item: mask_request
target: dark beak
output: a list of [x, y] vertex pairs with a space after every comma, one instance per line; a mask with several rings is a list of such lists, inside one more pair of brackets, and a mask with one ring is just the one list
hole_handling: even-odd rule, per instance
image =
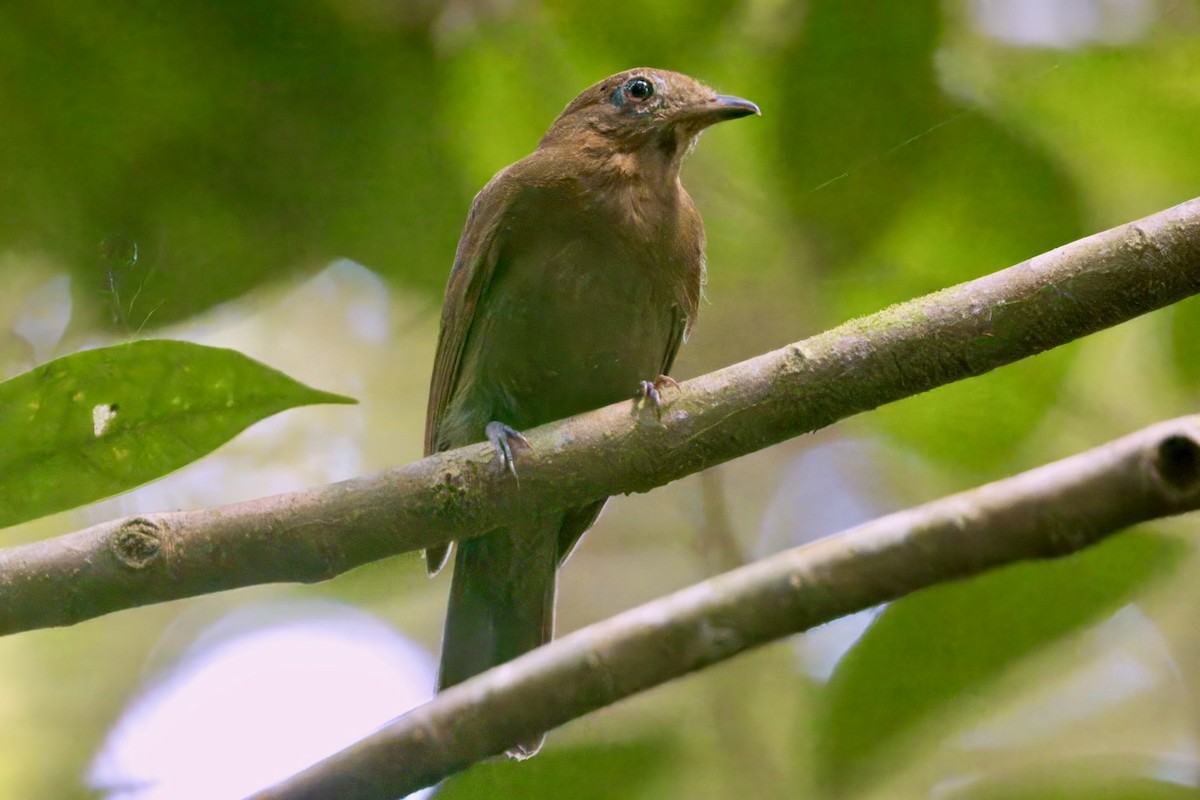
[[717, 95], [712, 102], [712, 112], [717, 121], [734, 119], [752, 115], [761, 115], [761, 111], [755, 103], [739, 97], [727, 95]]
[[677, 118], [694, 133], [720, 122], [761, 113], [757, 105], [739, 97], [727, 95], [711, 95], [706, 99], [681, 109]]

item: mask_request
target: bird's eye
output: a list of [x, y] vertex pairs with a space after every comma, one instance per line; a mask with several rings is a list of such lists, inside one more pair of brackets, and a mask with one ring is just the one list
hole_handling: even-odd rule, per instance
[[635, 77], [628, 81], [625, 86], [625, 91], [628, 96], [636, 101], [643, 101], [651, 97], [654, 93], [655, 89], [653, 83], [645, 78], [641, 77]]

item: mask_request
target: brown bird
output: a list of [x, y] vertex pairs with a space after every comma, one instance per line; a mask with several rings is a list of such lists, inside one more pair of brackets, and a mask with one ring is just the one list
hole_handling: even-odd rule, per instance
[[[514, 472], [513, 444], [528, 445], [518, 431], [606, 405], [640, 391], [653, 401], [695, 319], [704, 280], [704, 233], [701, 217], [678, 179], [681, 163], [703, 129], [717, 122], [760, 113], [748, 100], [717, 93], [683, 74], [641, 67], [614, 75], [585, 90], [566, 107], [532, 154], [498, 173], [476, 196], [466, 222], [446, 291], [428, 408], [425, 448], [426, 455], [486, 439], [495, 446], [500, 464]], [[547, 510], [519, 528], [496, 530], [458, 545], [443, 641], [439, 690], [546, 643], [552, 636], [557, 570], [605, 504], [601, 500], [580, 508]], [[442, 567], [450, 548], [443, 546], [425, 551], [430, 574]], [[541, 737], [509, 752], [517, 758], [532, 756], [541, 746]]]

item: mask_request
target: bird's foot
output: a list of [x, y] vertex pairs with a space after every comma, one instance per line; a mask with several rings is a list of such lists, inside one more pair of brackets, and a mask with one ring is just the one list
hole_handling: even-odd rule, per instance
[[654, 407], [657, 413], [661, 414], [662, 402], [661, 390], [668, 386], [678, 389], [680, 385], [676, 380], [667, 375], [660, 375], [652, 381], [643, 381], [640, 383], [639, 396], [650, 402]]
[[531, 449], [531, 445], [523, 434], [511, 427], [498, 421], [493, 421], [486, 426], [485, 433], [488, 440], [496, 451], [497, 459], [503, 469], [507, 469], [512, 474], [514, 478], [518, 478], [512, 448], [514, 443], [526, 449]]

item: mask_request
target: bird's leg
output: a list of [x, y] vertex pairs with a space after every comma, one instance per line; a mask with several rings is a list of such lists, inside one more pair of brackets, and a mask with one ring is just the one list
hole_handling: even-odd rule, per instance
[[502, 468], [506, 468], [517, 479], [517, 475], [511, 443], [515, 442], [526, 449], [531, 449], [529, 442], [519, 431], [499, 421], [493, 421], [486, 426], [485, 433], [488, 440], [493, 446], [496, 452], [497, 458]]
[[640, 384], [639, 395], [653, 404], [656, 410], [660, 412], [662, 404], [661, 390], [667, 386], [678, 389], [680, 385], [676, 380], [667, 375], [660, 375], [652, 381], [642, 381]]

